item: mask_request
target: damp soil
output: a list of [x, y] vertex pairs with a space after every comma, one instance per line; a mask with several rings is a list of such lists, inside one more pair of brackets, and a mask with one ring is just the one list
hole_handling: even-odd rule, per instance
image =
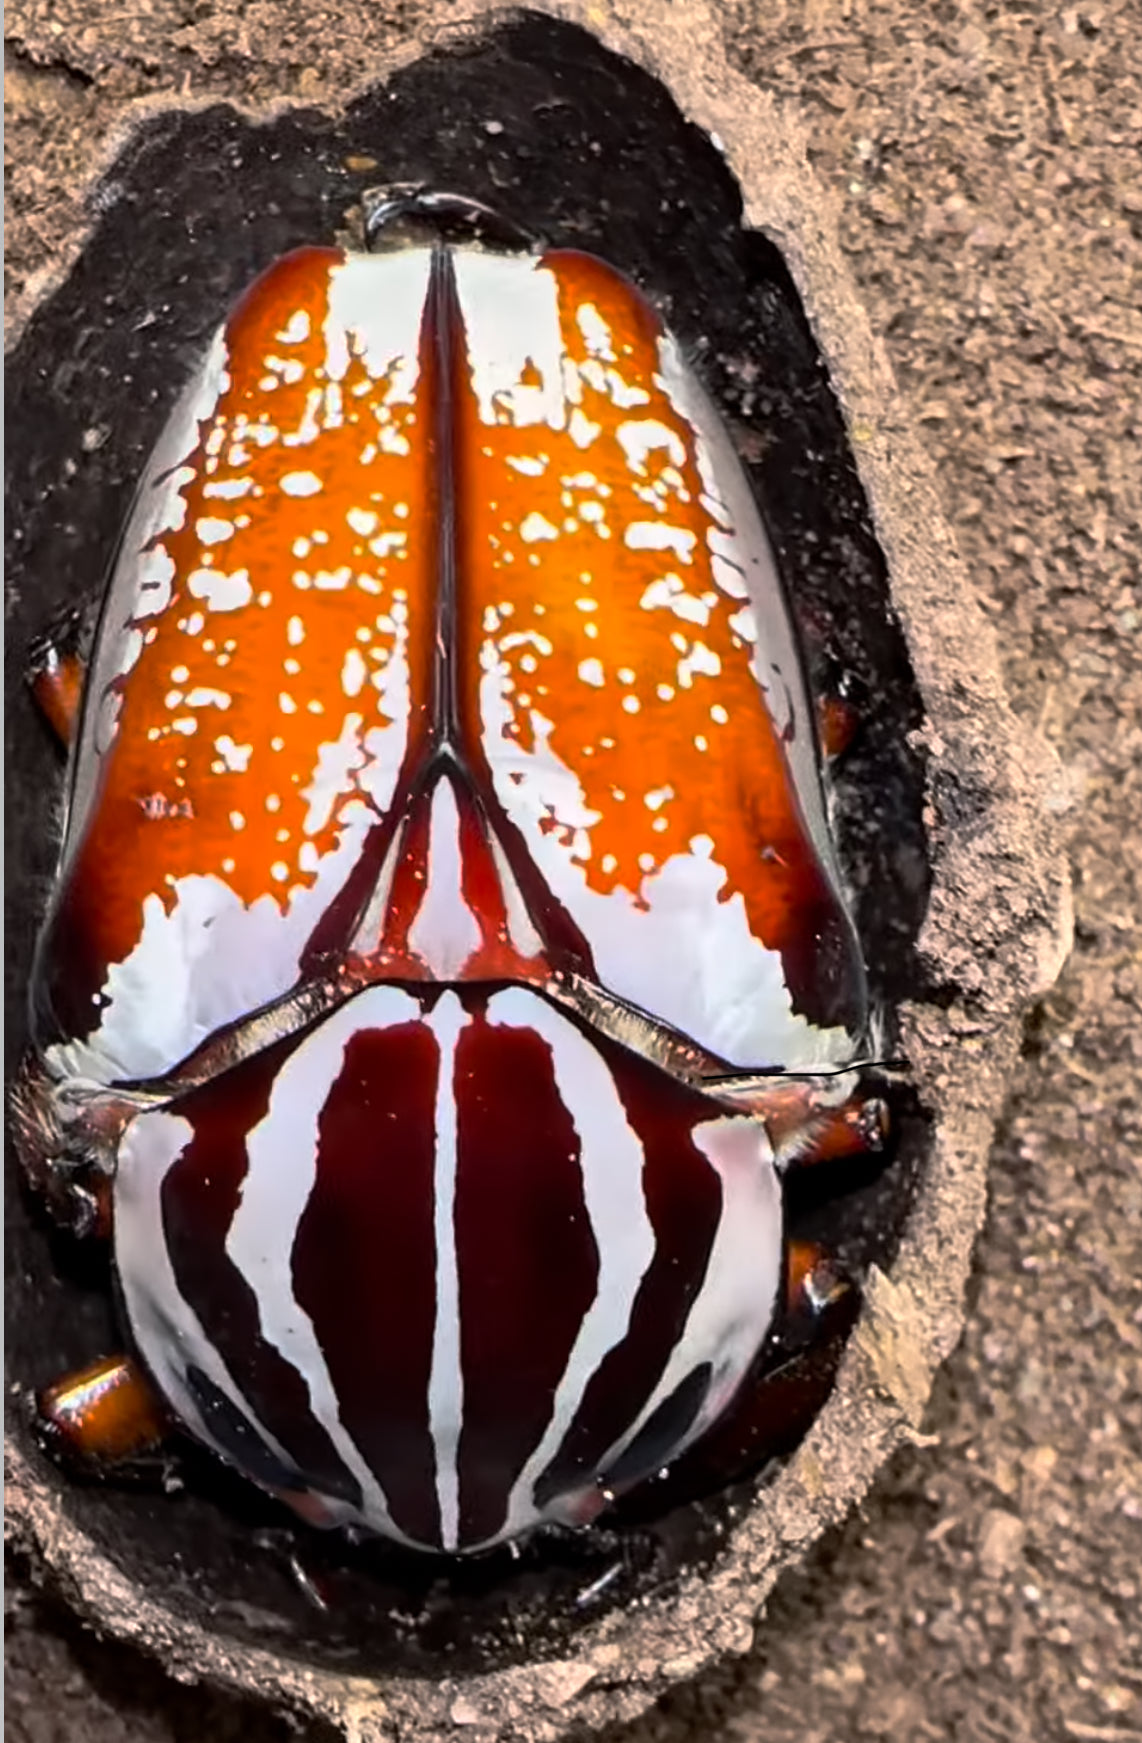
[[[1074, 810], [1079, 942], [1071, 967], [1033, 1026], [994, 1161], [992, 1200], [964, 1346], [940, 1381], [925, 1427], [938, 1440], [898, 1458], [859, 1515], [779, 1585], [754, 1655], [621, 1734], [624, 1743], [709, 1738], [1129, 1738], [1142, 1726], [1137, 1567], [1142, 1563], [1139, 1241], [1139, 866], [1142, 862], [1142, 611], [1137, 566], [1138, 227], [1138, 53], [1127, 4], [998, 19], [985, 6], [940, 7], [922, 21], [901, 5], [840, 6], [725, 12], [739, 63], [758, 83], [797, 96], [811, 115], [816, 165], [842, 204], [844, 244], [942, 478], [945, 506], [1002, 637], [1014, 702], [1060, 746]], [[71, 192], [125, 101], [146, 92], [324, 101], [367, 73], [369, 53], [401, 33], [402, 17], [265, 4], [246, 9], [142, 4], [127, 25], [85, 1], [9, 10], [13, 290], [65, 240]], [[97, 348], [99, 323], [62, 322], [42, 368], [63, 371], [22, 413], [44, 431], [35, 453], [75, 468], [29, 482], [59, 492], [37, 535], [57, 538], [34, 608], [97, 580], [139, 460], [161, 419], [161, 398], [241, 279], [322, 213], [336, 224], [354, 173], [325, 161], [317, 194], [299, 169], [284, 177], [262, 211], [239, 210], [247, 169], [195, 163], [220, 228], [202, 239], [192, 290], [161, 277], [182, 239], [158, 201], [125, 233], [116, 292], [148, 315], [158, 379], [131, 384], [132, 424], [119, 431], [123, 373], [143, 366]], [[8, 1717], [13, 1738], [285, 1735], [282, 1725], [201, 1691], [175, 1690], [127, 1650], [92, 1642], [21, 1589], [17, 1570], [10, 1619]], [[609, 255], [657, 293], [737, 423], [751, 428], [754, 355], [707, 298], [732, 268], [781, 304], [780, 267], [737, 246], [732, 196], [711, 230], [688, 228], [718, 202], [724, 172], [708, 158], [686, 212], [662, 212], [671, 249], [696, 269], [674, 288], [637, 248], [621, 161], [608, 155], [584, 188], [580, 225], [557, 236]], [[477, 84], [452, 161], [483, 164], [496, 191], [513, 111]], [[561, 176], [542, 188], [542, 163], [604, 158], [556, 106], [534, 186], [557, 207]], [[44, 1261], [42, 1351], [70, 1356], [78, 1296], [58, 1296]], [[26, 833], [52, 782], [46, 745], [28, 768]], [[104, 1280], [78, 1279], [62, 1254], [68, 1286], [99, 1312]], [[655, 129], [638, 147], [665, 182], [667, 154]], [[760, 420], [759, 485], [765, 487], [773, 408]], [[815, 645], [819, 663], [853, 664], [853, 646]], [[29, 902], [51, 856], [47, 844], [26, 875]], [[907, 962], [907, 941], [885, 941], [884, 962]], [[801, 575], [801, 612], [812, 642], [815, 613]], [[783, 551], [796, 597], [798, 542]], [[179, 322], [201, 289], [197, 327]], [[856, 516], [856, 566], [870, 562]], [[796, 311], [782, 314], [797, 355]], [[56, 441], [60, 403], [71, 434]]]

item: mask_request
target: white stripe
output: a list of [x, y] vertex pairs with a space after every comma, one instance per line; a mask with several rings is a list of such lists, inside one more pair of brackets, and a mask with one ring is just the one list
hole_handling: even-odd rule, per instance
[[384, 404], [412, 404], [419, 375], [419, 340], [431, 259], [428, 249], [410, 249], [383, 255], [351, 255], [331, 269], [329, 276], [328, 307], [324, 328], [326, 347], [326, 373], [331, 381], [343, 380], [350, 362], [350, 335], [360, 345], [366, 371], [374, 381], [391, 371]]
[[459, 1036], [470, 1021], [454, 992], [445, 992], [427, 1020], [441, 1051], [435, 1117], [434, 1219], [436, 1264], [436, 1314], [432, 1365], [428, 1397], [430, 1427], [436, 1455], [436, 1487], [441, 1523], [441, 1541], [445, 1550], [457, 1547], [459, 1510], [458, 1446], [463, 1417], [463, 1379], [460, 1350], [460, 1307], [456, 1227], [457, 1125], [455, 1056]]
[[462, 860], [459, 811], [452, 781], [446, 776], [440, 777], [433, 793], [426, 862], [427, 882], [420, 905], [408, 934], [409, 947], [421, 957], [433, 979], [444, 982], [456, 979], [468, 958], [480, 947], [481, 931], [468, 905], [462, 888]]
[[343, 1461], [361, 1483], [365, 1519], [399, 1539], [404, 1536], [392, 1523], [386, 1500], [376, 1478], [341, 1423], [338, 1399], [312, 1321], [293, 1296], [288, 1259], [316, 1180], [319, 1118], [342, 1066], [345, 1047], [355, 1033], [419, 1020], [419, 1004], [397, 988], [371, 987], [325, 1020], [290, 1058], [277, 1077], [268, 1113], [248, 1139], [249, 1170], [227, 1242], [227, 1253], [246, 1278], [258, 1299], [262, 1335], [295, 1367], [308, 1386], [312, 1412], [326, 1429]]
[[551, 1046], [555, 1083], [578, 1133], [584, 1201], [600, 1259], [596, 1295], [584, 1318], [555, 1393], [549, 1425], [513, 1487], [507, 1519], [498, 1536], [512, 1536], [541, 1517], [533, 1504], [533, 1485], [558, 1450], [574, 1418], [587, 1385], [607, 1353], [625, 1338], [639, 1286], [653, 1259], [656, 1245], [643, 1191], [643, 1148], [627, 1119], [610, 1070], [600, 1051], [570, 1022], [538, 996], [520, 987], [495, 994], [488, 1004], [488, 1021], [534, 1031]]
[[325, 1020], [288, 1059], [276, 1078], [269, 1110], [247, 1139], [248, 1171], [226, 1244], [227, 1254], [247, 1281], [257, 1299], [262, 1337], [303, 1377], [309, 1393], [311, 1411], [329, 1435], [340, 1458], [362, 1486], [362, 1515], [373, 1528], [403, 1539], [392, 1519], [383, 1489], [342, 1422], [338, 1398], [312, 1320], [295, 1299], [290, 1260], [302, 1216], [316, 1184], [319, 1119], [342, 1067], [346, 1043], [360, 1030], [385, 1028], [420, 1019], [419, 1004], [398, 988], [371, 987]]
[[[560, 325], [558, 295], [554, 274], [534, 260], [460, 249], [452, 254], [473, 386], [482, 422], [495, 425], [501, 412], [506, 411], [514, 428], [543, 424], [559, 431], [565, 427], [564, 346]], [[529, 362], [541, 378], [537, 386], [524, 386], [522, 378]]]
[[[231, 1464], [233, 1455], [212, 1437], [185, 1376], [189, 1364], [197, 1365], [288, 1469], [297, 1467], [294, 1459], [252, 1414], [215, 1347], [179, 1289], [170, 1259], [162, 1217], [162, 1187], [170, 1170], [195, 1133], [186, 1118], [158, 1111], [139, 1116], [127, 1129], [120, 1144], [114, 1191], [114, 1211], [116, 1268], [133, 1337], [156, 1384], [186, 1428]], [[333, 1511], [345, 1512], [340, 1503], [332, 1502]]]
[[706, 1155], [721, 1180], [724, 1200], [703, 1284], [660, 1380], [638, 1417], [599, 1463], [603, 1472], [619, 1458], [654, 1412], [699, 1365], [711, 1363], [713, 1370], [703, 1406], [683, 1440], [668, 1453], [671, 1461], [702, 1434], [729, 1404], [770, 1326], [779, 1288], [782, 1254], [782, 1204], [780, 1187], [767, 1135], [760, 1121], [728, 1118], [708, 1121], [693, 1130], [693, 1144]]

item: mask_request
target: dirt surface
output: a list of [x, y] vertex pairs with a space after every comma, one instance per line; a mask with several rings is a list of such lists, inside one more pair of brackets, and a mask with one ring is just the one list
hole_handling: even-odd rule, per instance
[[[936, 1439], [896, 1460], [860, 1514], [779, 1587], [753, 1655], [621, 1735], [624, 1743], [710, 1738], [810, 1743], [853, 1737], [1094, 1739], [1133, 1743], [1142, 1736], [1142, 1191], [1140, 886], [1142, 861], [1142, 591], [1138, 569], [1142, 198], [1137, 177], [1142, 120], [1136, 9], [1129, 3], [995, 16], [985, 5], [927, 8], [839, 0], [836, 5], [727, 7], [725, 24], [737, 64], [760, 84], [799, 99], [812, 123], [816, 167], [843, 206], [842, 232], [852, 266], [942, 479], [945, 508], [1001, 637], [1014, 705], [1054, 740], [1070, 776], [1079, 942], [1063, 981], [1033, 1025], [994, 1160], [992, 1204], [965, 1342], [941, 1380], [923, 1427]], [[9, 6], [10, 291], [15, 309], [30, 274], [61, 269], [60, 247], [74, 223], [73, 191], [96, 164], [128, 101], [145, 94], [327, 100], [368, 75], [371, 59], [406, 29], [412, 13], [290, 6], [135, 5], [128, 13], [83, 0]], [[132, 1652], [95, 1643], [14, 1587], [6, 1688], [11, 1739], [285, 1738], [286, 1726], [200, 1692], [168, 1686]]]

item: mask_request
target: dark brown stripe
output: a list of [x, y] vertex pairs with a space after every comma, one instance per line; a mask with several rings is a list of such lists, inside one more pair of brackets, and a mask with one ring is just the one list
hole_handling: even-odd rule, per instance
[[340, 1405], [341, 1421], [385, 1491], [396, 1526], [420, 1544], [439, 1545], [440, 1525], [428, 1407], [436, 1300], [434, 1237], [434, 1111], [439, 1058], [437, 1043], [425, 1023], [413, 1022], [357, 1032], [346, 1044], [341, 1071], [331, 1087], [320, 1118], [316, 1183], [299, 1225], [293, 1253], [293, 1282], [297, 1303], [312, 1319]]
[[599, 1258], [584, 1199], [578, 1134], [562, 1100], [550, 1047], [535, 1031], [493, 1024], [478, 1016], [459, 1038], [456, 1062], [458, 1137], [456, 1222], [465, 1418], [459, 1451], [461, 1547], [495, 1536], [504, 1524], [511, 1489], [550, 1420], [555, 1391], [598, 1284]]
[[[247, 1135], [266, 1115], [275, 1078], [299, 1042], [292, 1039], [240, 1066], [177, 1104], [174, 1111], [190, 1122], [195, 1134], [166, 1175], [161, 1192], [162, 1214], [170, 1260], [178, 1288], [226, 1366], [255, 1419], [294, 1459], [300, 1479], [294, 1485], [360, 1505], [358, 1480], [345, 1467], [323, 1427], [311, 1413], [307, 1384], [297, 1370], [261, 1335], [258, 1305], [252, 1288], [224, 1250], [247, 1171]], [[256, 1481], [260, 1471], [246, 1459], [243, 1466]], [[239, 1462], [238, 1444], [231, 1439], [232, 1456]]]
[[693, 1127], [717, 1115], [711, 1104], [646, 1063], [598, 1041], [599, 1049], [608, 1059], [616, 1089], [644, 1151], [643, 1190], [656, 1244], [654, 1256], [638, 1290], [627, 1335], [607, 1354], [585, 1389], [581, 1404], [558, 1452], [535, 1484], [535, 1502], [540, 1508], [606, 1474], [599, 1467], [609, 1447], [627, 1430], [645, 1406], [664, 1371], [704, 1280], [721, 1213], [722, 1189], [718, 1174], [692, 1142]]

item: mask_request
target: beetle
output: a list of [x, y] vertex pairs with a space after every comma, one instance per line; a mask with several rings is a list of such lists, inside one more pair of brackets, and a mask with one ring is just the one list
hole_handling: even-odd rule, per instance
[[14, 1125], [25, 1174], [71, 1227], [108, 1236], [132, 1355], [101, 1362], [40, 1395], [45, 1431], [91, 1460], [119, 1459], [152, 1444], [171, 1420], [312, 1524], [357, 1528], [424, 1552], [474, 1553], [552, 1523], [583, 1524], [697, 1445], [734, 1408], [784, 1298], [817, 1302], [837, 1281], [816, 1254], [791, 1254], [782, 1229], [783, 1170], [878, 1147], [886, 1118], [858, 1071], [873, 1025], [864, 965], [831, 832], [810, 699], [769, 538], [730, 438], [676, 341], [634, 284], [590, 254], [526, 244], [471, 201], [422, 194], [377, 200], [368, 252], [304, 246], [269, 267], [233, 309], [176, 407], [145, 471], [110, 579], [89, 666], [54, 642], [38, 655], [36, 692], [72, 744], [68, 808], [57, 880], [36, 950], [30, 1044], [13, 1096]]

